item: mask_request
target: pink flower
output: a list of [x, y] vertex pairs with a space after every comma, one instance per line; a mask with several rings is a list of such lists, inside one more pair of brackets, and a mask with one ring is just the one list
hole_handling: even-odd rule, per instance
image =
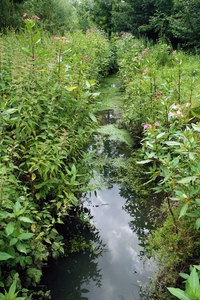
[[34, 15], [33, 14], [32, 19], [40, 20], [40, 17], [36, 15]]
[[144, 131], [145, 130], [149, 128], [151, 128], [151, 124], [144, 124], [143, 129], [144, 127]]
[[147, 67], [145, 70], [144, 68], [143, 75], [146, 75], [149, 69]]
[[141, 55], [143, 56], [147, 54], [149, 50], [149, 48], [146, 48], [146, 49], [142, 51]]
[[174, 117], [176, 115], [175, 112], [169, 112], [168, 116], [170, 117]]
[[172, 55], [176, 55], [177, 53], [177, 51], [175, 49], [172, 53]]
[[55, 35], [53, 38], [55, 40], [59, 40], [60, 38]]
[[27, 17], [27, 13], [23, 13], [23, 18], [26, 18]]
[[159, 126], [159, 122], [155, 122], [154, 124], [156, 127]]

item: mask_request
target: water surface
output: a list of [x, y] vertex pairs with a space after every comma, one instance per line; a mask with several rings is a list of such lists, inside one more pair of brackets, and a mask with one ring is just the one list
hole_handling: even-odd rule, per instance
[[[138, 200], [136, 195], [130, 190], [128, 186], [116, 184], [112, 179], [113, 166], [108, 164], [105, 168], [101, 175], [106, 179], [110, 179], [109, 187], [105, 187], [96, 194], [92, 193], [87, 195], [88, 202], [86, 206], [89, 210], [92, 217], [91, 221], [96, 229], [92, 236], [89, 232], [87, 238], [93, 242], [93, 251], [84, 251], [79, 253], [75, 253], [66, 258], [61, 258], [50, 266], [45, 273], [45, 283], [51, 291], [52, 300], [131, 300], [148, 299], [144, 292], [141, 296], [141, 285], [149, 282], [149, 276], [152, 276], [154, 269], [153, 263], [149, 260], [144, 261], [145, 254], [144, 249], [144, 239], [151, 229], [153, 221], [151, 206], [146, 207]], [[105, 137], [100, 137], [102, 145], [99, 150], [99, 155], [104, 155], [105, 159], [121, 157], [122, 159], [126, 159], [127, 150], [124, 144], [110, 140]], [[103, 123], [111, 124], [116, 118], [116, 114], [108, 109], [102, 116]]]

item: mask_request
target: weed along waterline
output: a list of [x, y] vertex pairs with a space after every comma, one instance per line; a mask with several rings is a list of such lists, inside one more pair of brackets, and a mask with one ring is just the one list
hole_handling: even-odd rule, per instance
[[[131, 190], [127, 184], [119, 184], [117, 179], [116, 168], [116, 164], [124, 163], [131, 152], [127, 150], [131, 145], [131, 139], [128, 133], [123, 129], [114, 128], [119, 116], [118, 112], [122, 113], [119, 106], [113, 109], [111, 105], [104, 110], [97, 112], [102, 123], [95, 134], [93, 144], [89, 145], [90, 152], [93, 148], [98, 147], [99, 159], [105, 160], [106, 164], [99, 174], [96, 174], [96, 185], [102, 188], [95, 193], [86, 194], [85, 199], [85, 204], [89, 214], [88, 216], [93, 227], [93, 232], [85, 230], [84, 234], [87, 240], [91, 241], [91, 249], [86, 250], [75, 253], [65, 258], [61, 258], [51, 264], [44, 272], [44, 284], [51, 290], [52, 300], [65, 300], [78, 299], [99, 300], [106, 299], [110, 300], [121, 299], [150, 299], [146, 288], [149, 284], [149, 278], [155, 270], [155, 265], [151, 259], [145, 259], [145, 240], [153, 225], [153, 206], [149, 207], [137, 199], [138, 196]], [[108, 81], [117, 81], [117, 77], [110, 77]], [[112, 105], [117, 105], [109, 100]], [[115, 109], [119, 109], [116, 115]], [[106, 81], [105, 85], [109, 85]]]

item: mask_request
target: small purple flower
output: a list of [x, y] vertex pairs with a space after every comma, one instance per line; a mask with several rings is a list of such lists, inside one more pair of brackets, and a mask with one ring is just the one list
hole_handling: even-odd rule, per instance
[[27, 13], [23, 13], [23, 18], [26, 18], [27, 17]]
[[154, 124], [157, 128], [159, 126], [159, 122], [155, 122]]

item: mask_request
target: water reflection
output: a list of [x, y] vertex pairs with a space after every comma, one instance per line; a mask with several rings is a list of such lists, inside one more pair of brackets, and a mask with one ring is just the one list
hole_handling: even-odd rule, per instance
[[[94, 224], [100, 231], [101, 236], [106, 244], [107, 252], [98, 258], [98, 264], [101, 269], [102, 275], [102, 289], [99, 291], [93, 288], [89, 295], [89, 299], [106, 299], [110, 300], [119, 299], [140, 299], [139, 292], [141, 288], [137, 281], [144, 283], [148, 281], [148, 276], [152, 275], [153, 266], [150, 260], [144, 263], [143, 258], [143, 248], [140, 244], [138, 235], [134, 232], [130, 226], [131, 222], [134, 223], [135, 219], [127, 211], [123, 209], [126, 202], [126, 200], [120, 193], [121, 186], [115, 185], [111, 188], [98, 192], [97, 197], [93, 194], [90, 200], [91, 200], [91, 212], [94, 216]], [[144, 212], [140, 214], [145, 218]], [[86, 284], [85, 288], [89, 288]]]
[[[148, 296], [140, 294], [141, 290], [141, 283], [148, 283], [148, 277], [152, 275], [154, 268], [151, 260], [144, 261], [144, 239], [152, 227], [153, 217], [151, 209], [137, 201], [136, 195], [126, 186], [121, 186], [116, 183], [114, 179], [116, 169], [108, 163], [117, 157], [126, 158], [127, 153], [124, 144], [110, 140], [95, 134], [94, 139], [99, 148], [98, 152], [100, 157], [104, 156], [106, 163], [101, 175], [106, 180], [108, 180], [110, 188], [104, 188], [100, 191], [88, 195], [88, 201], [87, 208], [93, 217], [91, 221], [97, 230], [95, 234], [87, 236], [94, 244], [94, 252], [85, 251], [80, 253], [71, 254], [68, 258], [61, 258], [48, 269], [44, 277], [48, 288], [51, 289], [52, 300], [115, 300], [119, 299], [128, 300], [147, 300]], [[110, 111], [105, 114], [105, 122], [108, 123], [114, 118]], [[89, 150], [93, 150], [97, 146], [91, 145]]]
[[[85, 300], [90, 299], [85, 295], [90, 292], [87, 288], [88, 284], [90, 287], [94, 286], [100, 289], [102, 285], [102, 274], [101, 269], [98, 264], [98, 257], [100, 257], [105, 249], [104, 250], [105, 245], [102, 241], [98, 232], [93, 234], [92, 240], [93, 240], [95, 244], [94, 251], [85, 251], [78, 253], [73, 253], [68, 257], [59, 259], [48, 266], [48, 269], [44, 270], [43, 283], [48, 287], [46, 288], [51, 289], [51, 300]], [[91, 234], [89, 237], [91, 238]]]
[[122, 110], [106, 109], [108, 110], [100, 111], [99, 119], [102, 125], [108, 124], [112, 124], [116, 123], [119, 118], [120, 118], [122, 114]]
[[126, 199], [126, 200], [125, 204], [123, 208], [126, 210], [133, 219], [129, 222], [129, 225], [132, 230], [132, 231], [136, 233], [140, 241], [140, 245], [145, 248], [146, 243], [146, 239], [151, 229], [153, 229], [156, 213], [156, 206], [160, 204], [156, 203], [157, 199], [147, 199], [150, 201], [145, 201], [132, 192], [129, 186], [123, 184], [120, 188], [120, 195]]
[[[150, 260], [143, 261], [144, 250], [141, 243], [138, 233], [143, 231], [143, 227], [147, 219], [142, 207], [135, 205], [132, 211], [129, 202], [134, 200], [125, 188], [115, 184], [112, 188], [99, 191], [96, 196], [93, 194], [89, 197], [88, 208], [94, 217], [92, 221], [94, 225], [99, 230], [96, 234], [89, 238], [93, 240], [95, 247], [92, 253], [87, 251], [73, 254], [66, 258], [59, 259], [48, 271], [49, 275], [45, 275], [47, 281], [46, 284], [51, 290], [52, 300], [114, 300], [118, 299], [131, 300], [147, 299], [149, 297], [140, 295], [141, 288], [140, 283], [144, 283], [148, 282], [148, 276], [151, 276], [154, 268]], [[145, 229], [148, 230], [147, 224]], [[123, 197], [128, 195], [128, 198]], [[135, 211], [137, 215], [135, 218]]]

